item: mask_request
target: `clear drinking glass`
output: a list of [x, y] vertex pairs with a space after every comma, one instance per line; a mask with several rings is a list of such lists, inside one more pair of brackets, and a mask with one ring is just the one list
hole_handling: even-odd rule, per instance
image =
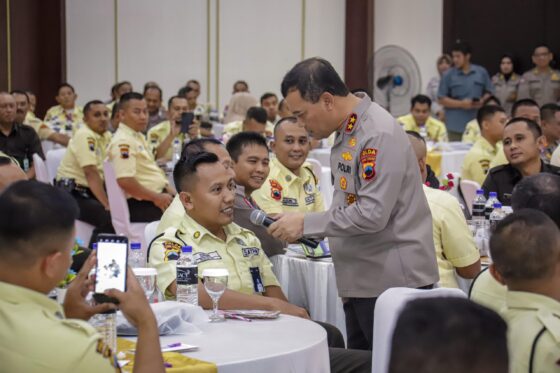
[[138, 280], [140, 284], [143, 289], [148, 300], [150, 299], [155, 290], [157, 272], [155, 268], [132, 268], [133, 272]]
[[228, 273], [227, 269], [220, 268], [222, 269], [205, 269], [202, 273], [203, 280], [204, 286], [213, 303], [213, 312], [210, 318], [210, 322], [218, 322], [225, 321], [224, 316], [218, 313], [218, 301], [221, 296], [227, 288], [228, 277], [229, 273]]

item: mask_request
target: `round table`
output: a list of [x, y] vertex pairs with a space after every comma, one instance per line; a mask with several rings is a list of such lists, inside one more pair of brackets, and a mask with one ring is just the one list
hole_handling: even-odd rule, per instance
[[216, 364], [220, 373], [240, 373], [253, 372], [282, 373], [286, 372], [297, 373], [314, 372], [321, 373], [330, 371], [326, 331], [322, 327], [311, 321], [286, 315], [281, 315], [275, 320], [255, 320], [251, 322], [235, 320], [229, 320], [219, 323], [205, 323], [195, 325], [203, 332], [199, 334], [160, 336], [161, 345], [166, 345], [177, 342], [199, 346], [199, 350], [183, 354], [187, 356]]

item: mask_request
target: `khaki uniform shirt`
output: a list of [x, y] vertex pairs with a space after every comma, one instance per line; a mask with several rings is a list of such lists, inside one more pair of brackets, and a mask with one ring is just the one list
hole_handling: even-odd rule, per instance
[[525, 373], [529, 372], [542, 373], [555, 373], [560, 372], [560, 302], [550, 297], [534, 293], [515, 291], [508, 291], [506, 295], [506, 308], [502, 314], [508, 325], [508, 342], [510, 353], [510, 373]]
[[100, 336], [94, 328], [85, 321], [70, 319], [65, 319], [62, 307], [55, 301], [50, 299], [44, 294], [22, 287], [0, 281], [0, 372], [11, 372], [39, 373], [48, 372], [120, 372], [117, 363], [116, 358], [108, 347], [103, 344]]
[[461, 173], [461, 179], [471, 180], [476, 182], [480, 185], [482, 185], [490, 168], [490, 163], [497, 154], [499, 147], [491, 145], [485, 138], [480, 137], [474, 144], [464, 157]]
[[530, 98], [536, 101], [539, 106], [549, 103], [555, 103], [560, 101], [560, 71], [549, 68], [547, 72], [541, 73], [535, 68], [524, 73], [521, 79], [518, 90], [518, 99]]
[[459, 288], [456, 277], [455, 268], [460, 267], [466, 267], [475, 263], [480, 259], [480, 255], [467, 224], [460, 206], [456, 198], [451, 195], [447, 192], [432, 188], [422, 185], [428, 202], [432, 216], [433, 224], [433, 236], [440, 278], [440, 286], [448, 288]]
[[491, 169], [498, 166], [504, 165], [509, 163], [506, 157], [503, 149], [503, 145], [502, 141], [500, 141], [496, 144], [498, 149], [497, 150], [495, 157], [491, 160], [490, 165], [490, 169]]
[[47, 140], [55, 131], [45, 122], [39, 119], [34, 116], [26, 115], [24, 123], [25, 124], [34, 128], [38, 135], [41, 141]]
[[338, 131], [330, 158], [335, 190], [329, 211], [306, 214], [304, 222], [304, 236], [328, 236], [335, 269], [339, 296], [365, 298], [378, 296], [385, 290], [392, 287], [418, 287], [435, 284], [439, 279], [433, 239], [431, 213], [421, 186], [422, 182], [416, 158], [406, 134], [391, 115], [362, 92], [355, 95], [362, 99], [346, 122]]
[[475, 118], [467, 123], [467, 124], [463, 133], [461, 141], [465, 143], [474, 143], [477, 139], [481, 137], [481, 132], [480, 127], [477, 120]]
[[494, 95], [499, 99], [502, 106], [507, 114], [510, 115], [513, 104], [517, 99], [517, 93], [520, 81], [520, 76], [514, 73], [510, 77], [507, 81], [502, 73], [496, 73], [492, 78], [492, 82], [494, 86], [495, 91]]
[[156, 164], [153, 154], [149, 149], [148, 144], [143, 134], [134, 130], [120, 122], [119, 129], [115, 132], [107, 150], [108, 156], [113, 165], [115, 172], [117, 178], [134, 177], [144, 187], [156, 193], [161, 193], [168, 184], [165, 174]]
[[499, 283], [491, 274], [487, 268], [484, 268], [472, 282], [469, 292], [469, 297], [472, 301], [491, 309], [500, 314], [505, 306], [506, 294], [507, 290], [506, 286]]
[[[430, 116], [426, 121], [425, 126], [428, 136], [428, 140], [435, 142], [447, 142], [448, 140], [446, 127], [444, 123]], [[420, 129], [411, 113], [397, 118], [398, 122], [402, 124], [405, 131], [412, 131], [420, 133]]]
[[303, 164], [300, 170], [300, 176], [297, 176], [280, 163], [277, 158], [272, 158], [270, 165], [270, 172], [268, 177], [261, 188], [252, 193], [252, 196], [260, 207], [262, 209], [269, 214], [275, 214], [283, 212], [320, 212], [324, 211], [324, 205], [321, 193], [318, 188], [317, 180], [310, 166]]
[[66, 179], [74, 179], [77, 185], [85, 187], [89, 187], [83, 168], [87, 166], [96, 166], [99, 174], [103, 180], [103, 163], [106, 157], [106, 150], [111, 138], [111, 133], [106, 131], [102, 136], [95, 132], [86, 125], [79, 129], [69, 142], [67, 150], [58, 169], [56, 178], [57, 180]]
[[[83, 124], [83, 111], [82, 107], [76, 105], [72, 112], [68, 112], [59, 105], [50, 108], [47, 112], [44, 119], [45, 122], [49, 122], [54, 124], [57, 123], [65, 128], [66, 134], [70, 136], [74, 134]], [[71, 126], [71, 131], [68, 131], [64, 126]]]
[[148, 255], [149, 265], [156, 268], [158, 273], [157, 280], [159, 289], [165, 290], [176, 278], [176, 262], [179, 257], [182, 246], [189, 245], [193, 247], [193, 256], [198, 266], [198, 274], [201, 275], [204, 269], [211, 268], [225, 268], [229, 270], [228, 289], [251, 295], [256, 293], [254, 287], [252, 271], [257, 268], [261, 283], [264, 287], [269, 286], [281, 286], [272, 271], [272, 265], [262, 249], [259, 241], [252, 232], [232, 223], [224, 227], [227, 237], [225, 242], [215, 236], [185, 213], [185, 217], [177, 228], [169, 228], [155, 239], [150, 245]]
[[174, 227], [178, 227], [181, 223], [184, 218], [185, 218], [186, 214], [184, 207], [181, 202], [178, 194], [173, 198], [172, 202], [164, 212], [157, 227], [156, 232], [158, 235], [164, 232], [167, 228]]
[[[169, 134], [171, 131], [171, 123], [167, 120], [158, 124], [150, 129], [147, 133], [147, 137], [150, 147], [151, 151], [155, 154], [157, 148]], [[169, 160], [172, 158], [173, 150], [173, 143], [171, 143], [168, 150], [164, 156], [164, 158]], [[181, 133], [177, 136], [178, 137], [182, 145], [185, 143], [188, 138], [185, 134]]]

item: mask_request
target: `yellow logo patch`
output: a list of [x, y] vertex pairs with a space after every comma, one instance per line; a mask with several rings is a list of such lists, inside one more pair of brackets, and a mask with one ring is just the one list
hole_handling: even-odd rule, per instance
[[347, 181], [346, 177], [342, 176], [340, 179], [340, 186], [342, 190], [346, 190], [347, 188]]
[[351, 161], [353, 158], [351, 153], [350, 152], [346, 152], [341, 155], [342, 159], [343, 159], [347, 161]]

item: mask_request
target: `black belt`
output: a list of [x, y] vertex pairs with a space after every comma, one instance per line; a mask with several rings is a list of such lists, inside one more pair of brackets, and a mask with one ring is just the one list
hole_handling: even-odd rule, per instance
[[63, 178], [55, 181], [55, 186], [59, 187], [71, 193], [74, 192], [78, 193], [81, 196], [85, 198], [95, 198], [89, 187], [84, 186], [76, 184], [74, 179]]

